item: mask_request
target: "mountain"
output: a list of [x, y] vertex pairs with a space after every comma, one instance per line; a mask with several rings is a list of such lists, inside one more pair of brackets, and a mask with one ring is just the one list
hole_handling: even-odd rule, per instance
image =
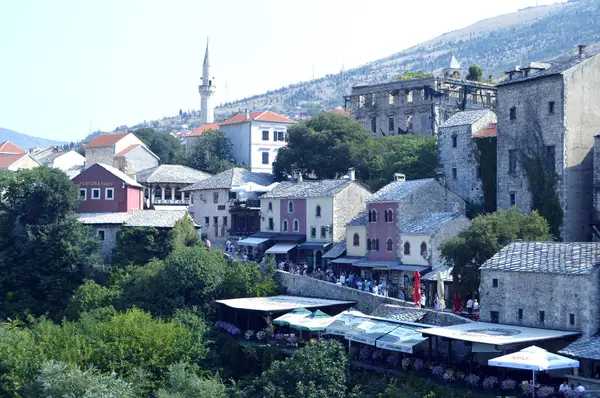
[[0, 142], [8, 140], [15, 144], [24, 149], [29, 149], [35, 147], [41, 147], [56, 146], [66, 144], [66, 142], [49, 140], [35, 137], [24, 134], [11, 130], [0, 127]]
[[596, 0], [571, 0], [566, 3], [526, 8], [516, 12], [483, 20], [465, 28], [448, 33], [390, 56], [347, 71], [300, 83], [262, 94], [225, 104], [216, 110], [217, 118], [222, 118], [246, 108], [254, 110], [267, 109], [284, 113], [290, 112], [300, 107], [325, 109], [344, 105], [343, 95], [350, 93], [352, 86], [385, 82], [392, 80], [406, 70], [416, 71], [437, 72], [449, 64], [452, 54], [461, 62], [465, 74], [470, 65], [477, 64], [483, 69], [485, 78], [489, 75], [499, 78], [505, 70], [525, 62], [552, 58], [568, 51], [576, 51], [577, 44], [591, 44], [600, 41], [600, 2]]

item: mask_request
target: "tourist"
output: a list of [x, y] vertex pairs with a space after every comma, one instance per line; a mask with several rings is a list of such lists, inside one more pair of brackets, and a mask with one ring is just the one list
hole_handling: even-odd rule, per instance
[[575, 390], [578, 394], [578, 396], [583, 396], [584, 392], [585, 392], [585, 388], [583, 387], [581, 383], [578, 383], [578, 385], [576, 389]]
[[339, 280], [341, 283], [341, 285], [345, 285], [346, 281], [346, 279], [344, 273], [341, 273]]
[[228, 238], [225, 244], [225, 251], [228, 252], [229, 252], [232, 245], [231, 241]]
[[434, 299], [434, 309], [437, 311], [441, 310], [440, 309], [439, 300], [438, 294], [436, 292]]
[[570, 391], [569, 385], [568, 384], [566, 380], [560, 385], [559, 390], [559, 392], [563, 392]]
[[205, 244], [206, 248], [209, 249], [211, 248], [211, 244], [210, 240], [206, 239]]
[[475, 299], [473, 303], [473, 311], [476, 313], [480, 312], [479, 311], [479, 304], [477, 299]]
[[347, 281], [347, 282], [349, 286], [353, 286], [354, 284], [355, 277], [354, 273], [351, 273], [348, 278]]
[[425, 308], [426, 304], [426, 297], [422, 292], [421, 294], [420, 301], [419, 305], [420, 303], [421, 308]]
[[246, 252], [244, 252], [242, 258], [242, 259], [244, 263], [248, 261], [248, 256]]
[[342, 286], [342, 283], [340, 279], [338, 279], [336, 283], [336, 285], [341, 286]]
[[362, 280], [359, 278], [357, 281], [357, 288], [358, 290], [362, 290], [363, 284]]
[[471, 297], [469, 297], [469, 298], [466, 305], [467, 311], [470, 314], [472, 314], [473, 310], [473, 305], [474, 303]]

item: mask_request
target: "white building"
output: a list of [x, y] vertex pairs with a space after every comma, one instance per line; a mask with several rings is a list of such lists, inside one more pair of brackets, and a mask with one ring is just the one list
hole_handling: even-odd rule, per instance
[[14, 144], [9, 141], [0, 142], [0, 170], [7, 170], [16, 172], [20, 170], [29, 169], [40, 166], [40, 164], [25, 150]]
[[86, 158], [74, 150], [61, 151], [59, 147], [49, 147], [47, 148], [39, 149], [31, 151], [31, 156], [39, 163], [44, 166], [55, 168], [65, 171], [77, 170], [83, 168]]
[[118, 133], [116, 134], [107, 134], [98, 137], [85, 146], [86, 160], [85, 167], [88, 168], [96, 163], [101, 163], [111, 165], [121, 170], [127, 165], [132, 172], [136, 172], [158, 166], [160, 158], [152, 152], [147, 146], [132, 133]]
[[200, 116], [202, 124], [210, 123], [214, 123], [214, 108], [211, 102], [211, 98], [215, 93], [214, 77], [210, 77], [210, 68], [209, 55], [208, 38], [203, 66], [202, 84], [199, 86], [199, 90], [201, 99], [201, 105]]
[[258, 112], [250, 112], [246, 111], [230, 118], [219, 124], [220, 130], [224, 135], [230, 139], [233, 145], [233, 154], [237, 162], [249, 164], [252, 172], [272, 173], [272, 165], [279, 149], [286, 145], [287, 128], [296, 122], [286, 117], [270, 111]]

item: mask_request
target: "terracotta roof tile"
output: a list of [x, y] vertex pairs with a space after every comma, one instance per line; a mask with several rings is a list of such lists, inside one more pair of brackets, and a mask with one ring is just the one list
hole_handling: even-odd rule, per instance
[[100, 136], [88, 143], [85, 147], [95, 147], [112, 146], [123, 138], [130, 133], [119, 133], [117, 134], [107, 134]]
[[476, 138], [481, 138], [496, 137], [497, 135], [497, 124], [495, 123], [491, 123], [493, 124], [490, 124], [486, 127], [480, 130], [476, 133], [472, 136]]
[[14, 144], [9, 141], [4, 141], [4, 142], [0, 144], [0, 153], [17, 154], [25, 154], [29, 152], [25, 150]]
[[27, 156], [27, 153], [15, 154], [6, 154], [0, 153], [0, 169], [5, 169], [9, 167], [14, 163], [22, 158], [22, 157]]
[[130, 152], [134, 149], [140, 146], [140, 144], [135, 144], [127, 147], [118, 153], [113, 156], [118, 157], [120, 157], [125, 155]]
[[275, 122], [295, 124], [296, 122], [291, 119], [287, 118], [286, 116], [280, 115], [271, 111], [266, 111], [260, 112], [250, 112], [249, 119], [246, 119], [245, 113], [239, 113], [224, 121], [219, 124], [224, 125], [242, 123], [246, 122], [249, 120], [253, 120], [269, 122]]
[[186, 137], [191, 137], [198, 136], [202, 135], [205, 131], [212, 130], [219, 130], [219, 124], [217, 123], [207, 123], [200, 126], [188, 133]]
[[348, 116], [351, 116], [351, 112], [348, 110], [346, 110], [340, 106], [337, 107], [326, 112], [337, 114], [340, 115]]

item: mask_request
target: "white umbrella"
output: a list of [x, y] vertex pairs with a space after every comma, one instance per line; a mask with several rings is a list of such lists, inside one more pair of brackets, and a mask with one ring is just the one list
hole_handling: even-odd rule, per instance
[[[535, 387], [535, 372], [538, 371], [559, 369], [572, 368], [579, 368], [579, 361], [549, 352], [536, 346], [531, 346], [520, 351], [489, 360], [487, 365], [500, 367], [533, 370], [533, 384]], [[532, 395], [535, 396], [535, 390]]]
[[444, 283], [441, 270], [438, 274], [437, 288], [438, 292], [438, 302], [440, 310], [444, 310], [445, 308], [445, 301], [444, 296], [445, 298]]

